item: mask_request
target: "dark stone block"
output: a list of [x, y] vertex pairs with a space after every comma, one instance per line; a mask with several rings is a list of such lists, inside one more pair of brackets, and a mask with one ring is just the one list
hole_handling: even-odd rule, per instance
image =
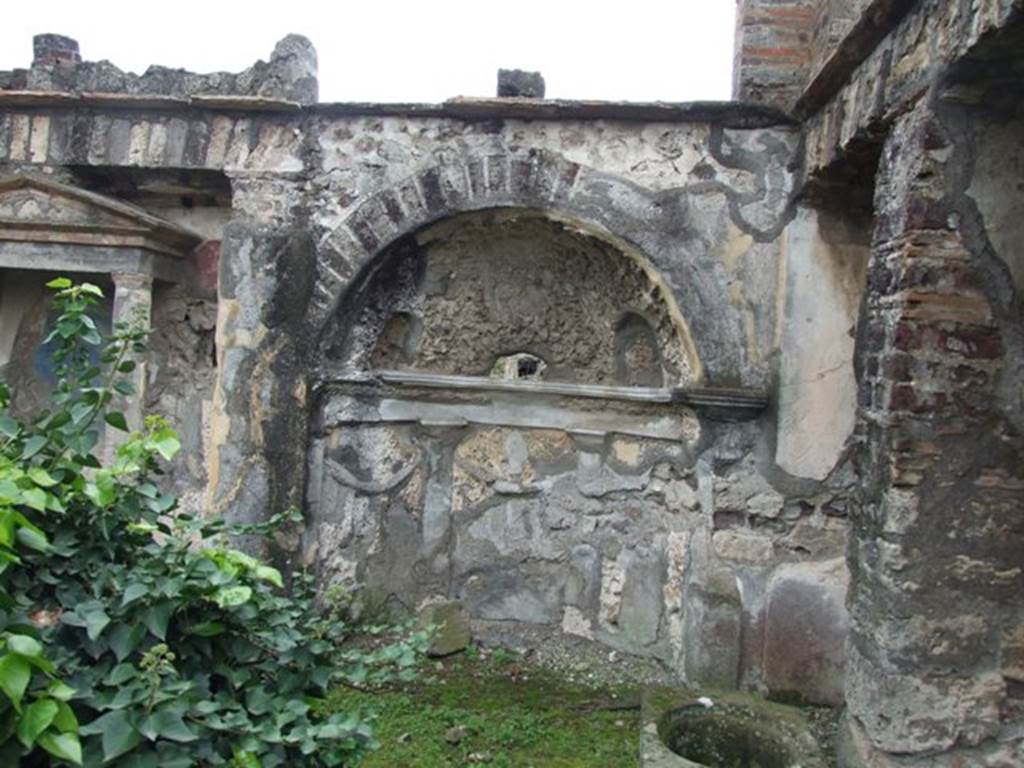
[[33, 45], [34, 55], [33, 66], [50, 66], [62, 64], [78, 64], [81, 60], [78, 42], [71, 38], [56, 34], [48, 33], [33, 36]]
[[486, 158], [489, 190], [493, 193], [505, 191], [507, 183], [507, 178], [506, 157], [503, 155], [491, 155]]
[[545, 82], [540, 72], [533, 72], [518, 70], [498, 69], [498, 84], [497, 93], [498, 97], [529, 98], [543, 99], [545, 94]]
[[201, 167], [204, 163], [209, 140], [210, 129], [207, 121], [195, 120], [190, 123], [185, 139], [183, 157], [183, 164], [192, 167]]
[[481, 159], [475, 159], [468, 163], [467, 167], [469, 172], [470, 192], [469, 190], [470, 197], [475, 197], [487, 194], [488, 191], [486, 186], [484, 172], [484, 165], [485, 161]]
[[400, 203], [394, 193], [389, 190], [382, 193], [378, 196], [379, 201], [384, 212], [388, 219], [395, 225], [400, 227], [404, 220], [405, 216]]
[[442, 191], [440, 175], [436, 169], [431, 169], [420, 175], [420, 184], [425, 204], [429, 212], [436, 212], [446, 210], [447, 204]]
[[375, 253], [379, 248], [381, 244], [378, 237], [366, 219], [359, 217], [354, 217], [350, 227], [352, 231], [358, 239], [365, 250], [369, 253]]

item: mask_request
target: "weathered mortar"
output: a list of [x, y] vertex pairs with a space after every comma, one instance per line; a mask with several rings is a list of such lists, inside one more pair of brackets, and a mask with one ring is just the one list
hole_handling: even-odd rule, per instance
[[[293, 503], [310, 510], [304, 555], [315, 552], [325, 580], [356, 576], [376, 584], [411, 609], [426, 596], [459, 595], [467, 601], [482, 631], [521, 623], [525, 636], [585, 635], [634, 653], [655, 656], [694, 678], [712, 675], [713, 655], [684, 648], [713, 648], [702, 600], [733, 630], [729, 684], [763, 685], [763, 614], [773, 600], [767, 583], [777, 564], [834, 560], [844, 545], [840, 517], [846, 482], [792, 482], [770, 467], [769, 444], [758, 430], [654, 411], [565, 396], [523, 410], [512, 393], [461, 407], [480, 414], [481, 425], [451, 426], [444, 398], [380, 400], [383, 418], [368, 413], [324, 422], [337, 402], [330, 376], [394, 358], [322, 354], [365, 327], [375, 344], [381, 327], [361, 322], [344, 296], [369, 284], [389, 252], [416, 235], [430, 254], [420, 361], [395, 364], [413, 371], [486, 374], [499, 353], [533, 351], [545, 359], [548, 380], [623, 385], [767, 386], [779, 351], [784, 263], [778, 237], [790, 221], [798, 133], [774, 112], [732, 105], [629, 105], [511, 100], [462, 100], [435, 106], [299, 106], [274, 93], [257, 101], [222, 95], [250, 77], [116, 77], [102, 67], [79, 66], [31, 74], [50, 93], [0, 93], [0, 157], [10, 169], [57, 170], [71, 165], [83, 184], [124, 195], [186, 226], [199, 227], [207, 241], [194, 258], [198, 270], [220, 252], [214, 368], [210, 366], [209, 306], [204, 296], [157, 291], [150, 403], [179, 418], [192, 456], [173, 475], [191, 506], [205, 478], [207, 507], [250, 522]], [[543, 249], [565, 263], [549, 271], [540, 260], [529, 270], [556, 280], [526, 307], [515, 269], [494, 273], [486, 260], [540, 259]], [[485, 286], [493, 317], [522, 316], [497, 335], [466, 321], [476, 285]], [[175, 187], [162, 170], [190, 169], [188, 200], [206, 200], [199, 210], [150, 193]], [[448, 297], [430, 287], [465, 260], [466, 293]], [[549, 458], [529, 458], [531, 480], [515, 475], [519, 444], [548, 446]], [[373, 480], [409, 449], [413, 468], [396, 480]], [[224, 216], [217, 177], [224, 172], [231, 184], [230, 217]], [[519, 240], [502, 240], [502, 221], [527, 221]], [[476, 447], [501, 434], [482, 475]], [[454, 229], [460, 214], [491, 211], [472, 229]], [[298, 539], [284, 537], [279, 557], [299, 558]], [[77, 93], [105, 83], [132, 95]], [[722, 602], [715, 591], [728, 583], [738, 592]], [[494, 344], [474, 358], [474, 339]]]
[[[839, 704], [847, 627], [852, 632], [845, 759], [850, 767], [1019, 764], [1024, 646], [1020, 608], [1021, 370], [1024, 365], [1016, 205], [1020, 180], [1020, 0], [837, 3], [746, 1], [740, 23], [738, 93], [793, 109], [803, 129], [771, 110], [742, 105], [617, 105], [521, 99], [460, 99], [437, 105], [312, 105], [309, 49], [294, 38], [268, 64], [234, 76], [179, 75], [158, 69], [137, 79], [65, 54], [0, 78], [0, 163], [6, 172], [39, 172], [137, 203], [205, 237], [193, 260], [208, 269], [220, 252], [213, 369], [209, 297], [197, 284], [157, 290], [150, 402], [175, 413], [189, 441], [207, 446], [207, 463], [176, 466], [173, 478], [191, 502], [250, 521], [294, 503], [307, 511], [307, 527], [282, 537], [279, 558], [316, 563], [324, 581], [362, 579], [408, 609], [437, 596], [464, 599], [483, 637], [582, 637], [661, 660], [693, 681], [794, 691]], [[30, 330], [46, 319], [7, 300], [24, 275], [5, 274], [3, 347], [31, 356]], [[487, 378], [496, 358], [525, 351], [550, 364], [537, 384]], [[772, 406], [753, 421], [724, 423], [723, 416], [754, 416], [725, 385], [771, 390]], [[719, 406], [675, 402], [658, 383], [709, 386]], [[145, 191], [181, 173], [189, 204]], [[546, 274], [564, 284], [529, 293], [530, 280]], [[525, 275], [503, 264], [513, 258], [531, 266]], [[514, 240], [502, 227], [527, 221]], [[94, 85], [128, 92], [92, 95]]]

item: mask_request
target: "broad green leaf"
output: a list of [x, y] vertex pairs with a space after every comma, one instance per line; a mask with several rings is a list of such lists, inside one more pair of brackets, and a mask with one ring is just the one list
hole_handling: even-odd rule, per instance
[[138, 485], [135, 490], [141, 495], [151, 499], [155, 498], [159, 495], [159, 491], [155, 485], [151, 483], [143, 483]]
[[161, 494], [146, 504], [150, 509], [156, 513], [161, 514], [171, 509], [177, 501], [176, 495], [168, 493]]
[[95, 475], [95, 482], [86, 484], [85, 491], [86, 496], [95, 504], [100, 507], [105, 508], [111, 505], [117, 498], [117, 489], [110, 470], [99, 470]]
[[226, 625], [220, 622], [211, 621], [195, 625], [190, 630], [191, 634], [204, 637], [211, 637], [223, 634], [226, 630]]
[[76, 765], [82, 765], [82, 752], [78, 736], [74, 733], [56, 733], [48, 732], [41, 735], [38, 739], [38, 744], [53, 756]]
[[159, 452], [164, 459], [168, 461], [172, 460], [179, 450], [181, 446], [180, 441], [175, 431], [169, 428], [163, 428], [154, 432], [151, 438], [152, 444], [155, 450]]
[[9, 650], [13, 653], [23, 656], [33, 658], [41, 656], [43, 648], [41, 644], [35, 639], [27, 635], [21, 634], [13, 634], [8, 639], [7, 645]]
[[58, 290], [66, 289], [72, 287], [72, 282], [69, 278], [63, 277], [59, 277], [51, 280], [45, 284], [47, 288]]
[[118, 662], [122, 661], [130, 655], [139, 645], [146, 633], [146, 628], [141, 624], [126, 625], [118, 624], [109, 631], [107, 641]]
[[82, 282], [79, 287], [82, 293], [90, 294], [99, 298], [102, 298], [104, 294], [100, 288], [93, 284], [86, 282]]
[[31, 458], [40, 452], [47, 442], [47, 437], [40, 435], [35, 435], [26, 440], [21, 455], [21, 459], [25, 460]]
[[149, 593], [149, 587], [144, 584], [136, 582], [129, 585], [124, 591], [121, 603], [123, 607], [145, 596]]
[[113, 668], [105, 680], [106, 684], [113, 687], [120, 686], [132, 679], [138, 676], [138, 671], [135, 666], [129, 663], [121, 663]]
[[148, 608], [141, 614], [140, 619], [154, 636], [161, 640], [165, 640], [167, 629], [171, 616], [174, 611], [174, 603], [170, 601], [164, 601]]
[[95, 409], [93, 405], [83, 402], [79, 402], [72, 407], [71, 412], [72, 422], [77, 425], [86, 421], [93, 413]]
[[147, 739], [154, 740], [161, 738], [182, 743], [191, 742], [197, 739], [196, 735], [183, 720], [181, 714], [166, 709], [153, 712], [141, 725], [140, 729]]
[[248, 570], [253, 570], [260, 565], [259, 561], [255, 558], [237, 550], [229, 549], [223, 551], [222, 556], [229, 562], [240, 566]]
[[214, 594], [214, 599], [218, 606], [222, 608], [235, 607], [243, 604], [249, 601], [252, 596], [252, 590], [249, 586], [239, 585], [240, 586], [227, 587], [218, 589]]
[[96, 640], [110, 623], [110, 617], [101, 609], [94, 609], [87, 613], [84, 617], [87, 635], [90, 640]]
[[53, 487], [57, 482], [46, 470], [41, 467], [32, 467], [27, 472], [30, 479], [38, 486], [45, 488]]
[[16, 709], [20, 711], [20, 703], [31, 677], [31, 666], [25, 658], [11, 653], [0, 657], [0, 687], [10, 700]]
[[18, 542], [24, 546], [39, 552], [45, 552], [49, 549], [49, 545], [45, 536], [39, 531], [33, 527], [23, 527], [18, 528], [16, 535]]
[[16, 436], [20, 430], [20, 426], [16, 420], [5, 414], [0, 414], [0, 434], [4, 435], [5, 437], [12, 438]]
[[17, 731], [18, 738], [26, 748], [31, 749], [39, 735], [50, 727], [58, 713], [59, 708], [57, 702], [51, 699], [40, 699], [29, 705], [22, 714], [18, 722]]
[[59, 701], [57, 714], [53, 722], [54, 727], [59, 731], [63, 733], [78, 733], [78, 723], [77, 718], [69, 705], [63, 701]]
[[240, 768], [262, 768], [262, 764], [256, 754], [250, 751], [242, 751], [235, 748], [233, 755], [234, 763]]
[[42, 512], [46, 510], [47, 497], [45, 491], [39, 488], [31, 488], [22, 490], [22, 497], [25, 504], [33, 509]]
[[128, 712], [124, 710], [116, 710], [107, 713], [96, 720], [80, 727], [79, 731], [80, 735], [101, 735], [104, 761], [108, 762], [119, 756], [131, 751], [142, 741], [142, 736], [130, 721]]
[[254, 569], [254, 575], [260, 579], [268, 582], [279, 588], [283, 588], [283, 583], [281, 574], [277, 569], [269, 566], [259, 565]]
[[47, 689], [48, 694], [53, 698], [61, 702], [65, 702], [71, 699], [77, 691], [60, 680], [52, 680]]
[[126, 432], [130, 431], [124, 415], [119, 412], [108, 412], [104, 417], [105, 422], [116, 429]]
[[265, 714], [273, 708], [274, 702], [274, 698], [263, 686], [259, 686], [248, 691], [246, 698], [246, 706], [250, 713], [257, 716]]

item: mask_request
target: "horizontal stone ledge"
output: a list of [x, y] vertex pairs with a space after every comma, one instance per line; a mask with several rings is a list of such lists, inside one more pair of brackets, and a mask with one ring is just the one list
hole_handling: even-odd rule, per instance
[[478, 120], [498, 118], [545, 120], [580, 119], [588, 120], [607, 119], [630, 121], [708, 123], [719, 124], [727, 128], [749, 129], [795, 124], [793, 120], [780, 110], [768, 106], [728, 101], [666, 102], [630, 102], [547, 100], [523, 98], [470, 98], [460, 97], [444, 102], [443, 107], [450, 116], [468, 120]]
[[634, 387], [523, 380], [506, 380], [483, 377], [448, 375], [400, 371], [378, 371], [370, 373], [337, 377], [323, 381], [324, 386], [335, 384], [385, 385], [398, 388], [487, 393], [500, 393], [529, 398], [544, 397], [559, 397], [603, 400], [623, 403], [671, 405], [685, 406], [713, 420], [740, 421], [756, 419], [767, 407], [769, 400], [766, 392], [752, 389], [704, 387], [682, 387], [660, 388]]
[[848, 83], [856, 70], [877, 48], [914, 6], [918, 4], [918, 0], [871, 0], [870, 4], [862, 11], [857, 21], [831, 55], [811, 77], [806, 88], [793, 107], [793, 115], [803, 121], [817, 112]]
[[189, 283], [193, 278], [191, 265], [181, 259], [150, 251], [146, 249], [98, 244], [94, 245], [6, 241], [0, 240], [0, 269], [29, 270], [66, 274], [137, 274], [170, 283]]
[[568, 402], [547, 398], [512, 396], [506, 393], [475, 393], [471, 396], [452, 393], [430, 396], [422, 390], [415, 392], [378, 387], [334, 384], [324, 395], [314, 431], [324, 433], [338, 427], [389, 423], [398, 424], [416, 424], [425, 428], [462, 429], [475, 426], [562, 431], [583, 440], [615, 435], [696, 444], [701, 434], [699, 420], [692, 411], [663, 404], [648, 404], [628, 410], [621, 407], [586, 407], [578, 401]]
[[301, 112], [302, 106], [299, 102], [254, 96], [211, 95], [197, 95], [184, 97], [156, 94], [139, 94], [92, 92], [29, 91], [0, 91], [0, 107], [55, 107], [74, 106], [119, 109], [180, 110], [195, 108], [206, 110], [259, 112]]
[[196, 110], [237, 112], [301, 113], [334, 117], [386, 116], [416, 118], [453, 118], [468, 122], [501, 119], [548, 120], [615, 120], [637, 122], [709, 123], [735, 129], [749, 129], [797, 125], [786, 113], [771, 107], [740, 102], [631, 102], [544, 100], [519, 98], [454, 98], [440, 104], [418, 103], [321, 103], [305, 105], [292, 101], [250, 96], [214, 95], [174, 96], [89, 92], [77, 93], [54, 91], [0, 91], [0, 109], [12, 107], [50, 108], [75, 106], [116, 109], [140, 109], [166, 111]]

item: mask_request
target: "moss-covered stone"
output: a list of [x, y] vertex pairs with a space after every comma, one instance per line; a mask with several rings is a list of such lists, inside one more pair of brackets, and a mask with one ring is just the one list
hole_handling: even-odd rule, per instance
[[463, 650], [472, 642], [468, 619], [463, 604], [458, 601], [437, 601], [425, 604], [420, 610], [418, 617], [420, 627], [424, 629], [433, 627], [435, 631], [427, 654], [434, 657], [444, 657]]
[[698, 689], [652, 688], [645, 692], [643, 699], [642, 765], [646, 768], [794, 768], [825, 768], [827, 763], [820, 747], [812, 734], [810, 724], [801, 710], [771, 702], [750, 694]]

